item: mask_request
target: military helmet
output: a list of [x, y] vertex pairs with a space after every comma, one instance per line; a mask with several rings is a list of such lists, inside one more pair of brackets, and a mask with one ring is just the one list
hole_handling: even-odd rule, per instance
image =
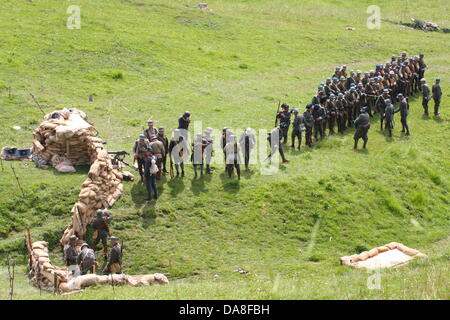
[[403, 94], [402, 93], [398, 93], [397, 96], [397, 98], [403, 98]]
[[307, 104], [306, 107], [306, 109], [311, 109], [312, 108], [312, 104]]
[[341, 75], [340, 80], [346, 80], [346, 79], [343, 75], [342, 77]]
[[391, 100], [390, 99], [386, 99], [384, 100], [385, 104], [390, 104], [391, 102]]
[[422, 82], [426, 82], [426, 80], [427, 79], [423, 78], [419, 81]]
[[185, 111], [183, 115], [184, 116], [189, 117], [190, 116], [190, 112], [189, 111]]
[[224, 132], [228, 131], [229, 128], [227, 127], [223, 127], [222, 131]]
[[331, 82], [332, 79], [329, 77], [327, 79], [326, 77], [326, 82]]
[[89, 246], [85, 241], [81, 246], [80, 248], [83, 249], [84, 246], [85, 248], [85, 246], [89, 248]]
[[361, 113], [366, 113], [368, 110], [368, 108], [366, 107], [362, 107], [360, 110]]
[[383, 89], [383, 93], [389, 93], [389, 90], [387, 89]]
[[315, 104], [314, 107], [314, 109], [319, 109], [321, 106], [319, 104]]
[[338, 81], [338, 78], [337, 77], [333, 77], [332, 80], [334, 81]]
[[344, 94], [340, 92], [339, 94], [338, 92], [338, 97], [342, 97], [343, 95]]
[[293, 110], [291, 110], [295, 113], [298, 113], [298, 111], [299, 113], [298, 108], [293, 108]]
[[369, 72], [364, 72], [365, 75], [369, 75]]
[[408, 54], [406, 52], [402, 52], [402, 56], [406, 56]]
[[337, 66], [335, 68], [336, 71], [340, 70], [340, 68], [341, 67]]
[[79, 238], [75, 235], [71, 235], [69, 238], [70, 241], [75, 241]]
[[357, 74], [360, 74], [363, 73], [359, 70], [357, 70]]
[[96, 212], [97, 217], [98, 216], [101, 216], [102, 215], [104, 211], [102, 209], [98, 209]]
[[436, 78], [435, 82], [436, 80], [436, 82], [440, 82], [441, 79], [440, 78]]
[[394, 55], [391, 56], [392, 59], [396, 59], [397, 57]]
[[141, 139], [145, 139], [145, 135], [144, 134], [140, 134], [138, 138]]
[[334, 94], [330, 94], [329, 97], [330, 98], [335, 98], [335, 95]]
[[154, 123], [153, 120], [149, 119], [148, 121], [147, 119], [147, 124], [153, 124]]
[[280, 106], [284, 109], [289, 109], [289, 105], [284, 103]]
[[355, 91], [357, 89], [355, 87], [351, 87], [350, 90], [351, 91]]
[[424, 57], [424, 55], [425, 54], [421, 53], [420, 52], [419, 57]]
[[356, 85], [359, 87], [363, 87], [363, 84], [361, 82]]
[[165, 128], [162, 126], [161, 125], [158, 129], [159, 131], [163, 131]]
[[112, 236], [108, 239], [111, 241], [117, 242], [119, 239], [117, 237], [113, 236]]

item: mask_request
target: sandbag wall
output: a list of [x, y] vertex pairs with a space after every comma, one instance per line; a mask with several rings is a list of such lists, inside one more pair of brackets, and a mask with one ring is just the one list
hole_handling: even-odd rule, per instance
[[95, 216], [96, 210], [104, 208], [110, 208], [121, 195], [123, 190], [123, 186], [121, 182], [123, 178], [122, 173], [113, 168], [108, 153], [104, 150], [98, 150], [96, 159], [92, 164], [89, 171], [87, 180], [83, 183], [83, 187], [79, 194], [79, 198], [72, 209], [72, 219], [71, 223], [64, 233], [61, 239], [62, 245], [67, 244], [71, 235], [76, 235], [79, 239], [84, 239], [87, 226]]
[[72, 220], [61, 239], [63, 245], [67, 244], [70, 236], [75, 234], [79, 239], [84, 239], [87, 226], [95, 215], [96, 210], [104, 208], [110, 208], [121, 195], [123, 188], [122, 182], [123, 177], [122, 173], [115, 169], [112, 164], [109, 156], [100, 138], [95, 137], [95, 128], [87, 122], [85, 113], [77, 109], [65, 109], [55, 111], [45, 116], [43, 122], [34, 130], [33, 152], [40, 155], [60, 172], [75, 172], [74, 165], [91, 165], [87, 180], [83, 183], [79, 198], [71, 210]]
[[159, 285], [168, 284], [168, 280], [166, 276], [158, 273], [154, 274], [130, 276], [125, 274], [101, 275], [91, 274], [75, 277], [64, 267], [58, 267], [51, 264], [48, 251], [48, 243], [43, 241], [32, 242], [30, 232], [26, 232], [25, 238], [28, 251], [29, 269], [29, 278], [33, 285], [45, 290], [63, 293], [76, 291], [89, 286], [109, 284], [112, 285], [125, 285], [138, 286]]

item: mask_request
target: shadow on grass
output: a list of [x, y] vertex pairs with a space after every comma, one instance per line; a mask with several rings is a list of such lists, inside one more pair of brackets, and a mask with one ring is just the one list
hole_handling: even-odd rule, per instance
[[234, 173], [231, 178], [229, 178], [226, 172], [221, 172], [219, 176], [222, 182], [223, 188], [224, 191], [228, 193], [234, 193], [232, 194], [239, 192], [240, 188], [240, 182], [237, 178], [236, 172], [234, 169]]

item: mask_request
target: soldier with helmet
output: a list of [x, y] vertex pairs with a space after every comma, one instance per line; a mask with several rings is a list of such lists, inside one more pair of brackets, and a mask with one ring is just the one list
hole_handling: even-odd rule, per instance
[[122, 263], [122, 249], [121, 245], [120, 245], [117, 237], [113, 236], [110, 237], [111, 250], [110, 254], [108, 258], [108, 261], [104, 269], [103, 268], [103, 273], [107, 275], [112, 273], [113, 274], [118, 274], [122, 273], [121, 269]]
[[434, 102], [434, 114], [435, 116], [439, 116], [439, 109], [442, 95], [442, 91], [440, 85], [440, 78], [436, 78], [435, 83], [432, 87], [432, 94]]
[[97, 264], [94, 250], [90, 249], [88, 244], [84, 242], [81, 246], [81, 250], [77, 257], [77, 263], [80, 267], [81, 273], [81, 275], [85, 275], [89, 272], [91, 273], [95, 273], [95, 271]]
[[205, 153], [206, 173], [208, 174], [212, 174], [211, 162], [212, 158], [214, 155], [214, 143], [211, 135], [213, 131], [213, 129], [208, 127], [204, 130], [204, 134], [203, 138], [206, 142]]
[[96, 211], [96, 217], [92, 220], [91, 225], [95, 231], [92, 236], [93, 242], [93, 250], [96, 251], [98, 243], [102, 240], [103, 251], [106, 258], [108, 252], [107, 241], [107, 237], [110, 235], [109, 224], [113, 217], [111, 213], [107, 210], [100, 209]]
[[141, 182], [143, 182], [143, 170], [145, 158], [145, 152], [150, 148], [149, 143], [144, 134], [140, 134], [138, 138], [135, 142], [133, 149], [134, 158], [138, 165], [138, 171], [141, 177]]
[[69, 238], [69, 243], [65, 246], [64, 251], [64, 259], [70, 273], [71, 272], [74, 276], [78, 276], [80, 273], [79, 265], [77, 263], [77, 259], [78, 255], [77, 248], [76, 249], [78, 237], [72, 234]]
[[312, 142], [312, 138], [314, 123], [315, 123], [314, 118], [312, 114], [312, 104], [306, 104], [306, 109], [303, 114], [305, 126], [305, 135], [306, 145], [310, 147], [314, 146], [313, 145]]
[[281, 111], [277, 114], [277, 118], [280, 119], [280, 126], [283, 139], [283, 144], [287, 144], [289, 125], [290, 127], [290, 118], [291, 114], [289, 111], [289, 105], [284, 103], [283, 103], [281, 107], [282, 107], [282, 111]]
[[295, 140], [298, 139], [298, 150], [302, 149], [301, 148], [302, 138], [302, 132], [306, 130], [304, 120], [304, 115], [299, 113], [298, 109], [295, 107], [292, 111], [294, 115], [293, 127], [291, 137], [292, 142], [291, 144], [291, 148], [295, 148]]
[[163, 155], [161, 162], [162, 167], [162, 171], [163, 173], [167, 173], [166, 164], [167, 160], [168, 146], [168, 139], [166, 133], [165, 135], [165, 130], [163, 126], [159, 127], [158, 132], [157, 139], [162, 142], [165, 152]]
[[360, 113], [358, 117], [354, 122], [354, 123], [356, 130], [354, 136], [354, 149], [357, 149], [358, 141], [362, 138], [364, 142], [363, 148], [365, 149], [367, 144], [368, 138], [368, 131], [370, 128], [370, 123], [369, 121], [370, 117], [368, 113], [368, 107], [364, 107], [360, 109]]
[[150, 119], [147, 122], [148, 128], [144, 130], [143, 134], [147, 140], [151, 140], [150, 139], [152, 135], [156, 135], [158, 134], [158, 130], [154, 127], [154, 121]]

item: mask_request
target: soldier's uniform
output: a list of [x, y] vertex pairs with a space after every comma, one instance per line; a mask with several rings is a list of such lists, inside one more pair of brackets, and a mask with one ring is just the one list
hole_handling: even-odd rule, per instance
[[354, 149], [358, 148], [357, 147], [358, 141], [362, 138], [364, 142], [363, 148], [366, 148], [367, 143], [368, 139], [368, 131], [370, 127], [370, 123], [369, 121], [370, 117], [368, 113], [367, 112], [367, 108], [363, 108], [362, 112], [360, 114], [356, 120], [355, 119], [354, 123], [356, 130], [354, 136], [355, 143], [354, 144]]
[[153, 136], [151, 137], [151, 141], [149, 144], [153, 154], [155, 156], [156, 160], [156, 164], [158, 168], [158, 172], [156, 176], [157, 181], [158, 180], [160, 179], [161, 171], [161, 165], [166, 153], [166, 150], [163, 143], [157, 139], [157, 136]]
[[307, 145], [312, 148], [312, 135], [314, 124], [315, 123], [314, 118], [311, 112], [312, 106], [311, 104], [308, 104], [306, 108], [308, 109], [303, 113], [305, 126], [306, 131], [305, 134], [306, 145]]
[[394, 112], [400, 112], [401, 118], [402, 128], [402, 132], [405, 132], [406, 130], [406, 135], [410, 135], [409, 128], [407, 122], [407, 118], [409, 114], [409, 104], [406, 98], [407, 97], [401, 97], [401, 100], [399, 105], [399, 109], [396, 111]]
[[187, 110], [185, 113], [178, 118], [178, 129], [180, 129], [180, 132], [187, 144], [188, 138], [188, 132], [190, 121], [190, 114]]
[[249, 170], [249, 166], [250, 154], [251, 150], [256, 146], [256, 139], [252, 129], [248, 128], [247, 129], [244, 133], [243, 132], [239, 140], [239, 144], [242, 151], [243, 149], [244, 156], [245, 170]]
[[107, 254], [107, 238], [110, 232], [108, 224], [112, 219], [114, 217], [109, 212], [101, 210], [97, 210], [96, 217], [92, 220], [91, 225], [94, 230], [94, 234], [92, 235], [93, 243], [93, 250], [96, 251], [96, 248], [99, 242], [102, 241], [103, 250], [106, 257]]
[[425, 83], [425, 81], [422, 81], [422, 92], [423, 96], [422, 103], [424, 110], [424, 115], [427, 115], [428, 117], [428, 103], [431, 98], [430, 88], [429, 88], [428, 84]]
[[141, 181], [143, 181], [143, 168], [145, 160], [145, 153], [150, 147], [148, 142], [142, 134], [139, 139], [135, 141], [135, 143], [133, 149], [134, 158], [136, 159], [138, 166], [138, 171], [141, 177]]
[[80, 273], [79, 266], [77, 262], [78, 253], [76, 247], [76, 245], [77, 237], [73, 235], [70, 238], [69, 244], [64, 248], [64, 259], [69, 271], [75, 276], [78, 276]]
[[331, 95], [329, 100], [326, 103], [326, 113], [328, 120], [329, 135], [333, 134], [335, 133], [334, 128], [336, 121], [337, 115], [336, 102], [334, 96], [335, 95]]
[[162, 127], [160, 127], [158, 132], [157, 139], [162, 142], [165, 152], [162, 159], [161, 163], [162, 167], [162, 171], [165, 173], [167, 173], [166, 167], [168, 148], [168, 144], [169, 144], [167, 136], [163, 133], [164, 128]]
[[226, 167], [228, 174], [228, 175], [230, 179], [233, 173], [233, 168], [236, 168], [237, 176], [238, 176], [238, 180], [240, 180], [240, 155], [239, 157], [240, 149], [239, 144], [234, 140], [234, 136], [230, 135], [230, 141], [226, 144], [225, 148], [226, 156]]
[[284, 145], [285, 144], [287, 143], [289, 127], [290, 125], [290, 117], [291, 115], [289, 111], [289, 106], [285, 104], [282, 105], [283, 110], [277, 114], [277, 116], [280, 120], [280, 127], [282, 131], [283, 141]]
[[213, 130], [212, 128], [207, 128], [206, 130], [205, 128], [203, 139], [206, 141], [205, 154], [206, 171], [208, 174], [212, 174], [212, 170], [210, 166], [212, 158], [214, 155], [214, 143], [212, 137], [211, 139], [211, 134]]
[[388, 136], [391, 137], [392, 137], [392, 133], [394, 116], [394, 108], [392, 104], [389, 100], [386, 104], [385, 111], [384, 110], [385, 127], [388, 131]]
[[291, 136], [292, 142], [291, 147], [295, 149], [295, 141], [297, 138], [299, 143], [298, 146], [298, 150], [302, 149], [301, 148], [302, 138], [302, 132], [305, 131], [305, 127], [304, 118], [303, 114], [298, 113], [298, 109], [294, 109], [294, 116], [293, 127]]
[[326, 116], [324, 108], [321, 105], [317, 104], [313, 107], [312, 115], [314, 119], [314, 137], [318, 142], [318, 135], [320, 135], [320, 140], [322, 140], [324, 136], [324, 132], [323, 123], [325, 116]]
[[112, 247], [109, 257], [108, 262], [104, 270], [104, 274], [109, 274], [113, 273], [114, 274], [119, 274], [123, 272], [121, 272], [122, 258], [122, 251], [121, 246], [117, 241]]
[[195, 141], [191, 143], [192, 147], [191, 162], [193, 163], [194, 173], [195, 174], [194, 178], [197, 178], [197, 168], [199, 165], [200, 169], [201, 176], [203, 176], [204, 158], [204, 153], [207, 143], [207, 141], [203, 139], [202, 135], [197, 133]]
[[184, 159], [187, 155], [188, 151], [187, 144], [182, 135], [181, 135], [176, 138], [175, 136], [172, 137], [169, 146], [169, 154], [175, 166], [177, 174], [177, 178], [179, 175], [179, 168], [181, 168], [182, 172], [181, 176], [184, 177], [185, 173], [184, 172]]
[[148, 197], [147, 200], [157, 199], [158, 197], [158, 191], [156, 182], [157, 176], [158, 171], [159, 173], [159, 169], [157, 166], [157, 160], [155, 156], [151, 154], [146, 157], [144, 169], [144, 177], [146, 188], [148, 193]]
[[158, 130], [157, 129], [153, 127], [150, 127], [144, 130], [144, 132], [145, 138], [150, 141], [150, 139], [153, 135], [157, 135], [158, 134]]
[[424, 55], [422, 54], [419, 55], [418, 66], [419, 66], [418, 73], [419, 79], [420, 79], [424, 78], [424, 74], [427, 67], [427, 65], [424, 60]]
[[77, 263], [80, 267], [81, 273], [81, 275], [85, 275], [89, 272], [91, 273], [95, 273], [95, 272], [94, 268], [96, 264], [95, 253], [93, 250], [88, 247], [87, 243], [84, 243], [81, 247], [81, 251], [77, 257]]
[[382, 94], [379, 96], [378, 97], [375, 103], [376, 108], [377, 112], [380, 116], [380, 129], [383, 130], [383, 124], [385, 111], [386, 105], [386, 100], [390, 98], [388, 89], [384, 89]]
[[338, 129], [339, 133], [343, 134], [346, 128], [347, 112], [347, 106], [348, 102], [343, 98], [343, 94], [341, 93], [340, 93], [336, 102], [337, 119]]
[[[271, 152], [269, 156], [268, 155], [269, 160], [277, 150], [277, 148], [282, 159], [283, 163], [289, 162], [285, 157], [282, 143], [281, 129], [278, 127], [276, 127], [268, 134], [267, 139], [271, 148]], [[272, 139], [274, 139], [273, 143], [272, 144]], [[278, 134], [278, 138], [277, 140], [277, 136]]]
[[439, 115], [439, 108], [441, 100], [442, 95], [442, 91], [440, 85], [440, 79], [436, 79], [436, 83], [432, 86], [432, 94], [434, 101], [434, 115], [437, 116]]

